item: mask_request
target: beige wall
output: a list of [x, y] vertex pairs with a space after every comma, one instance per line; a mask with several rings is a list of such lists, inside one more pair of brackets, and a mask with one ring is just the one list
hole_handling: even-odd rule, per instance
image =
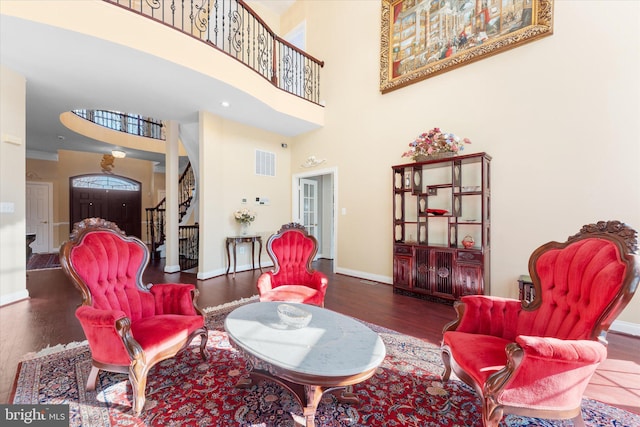
[[[57, 250], [61, 244], [67, 240], [70, 232], [69, 215], [69, 177], [86, 174], [102, 174], [100, 163], [102, 158], [100, 154], [59, 150], [58, 155], [58, 161], [27, 159], [26, 166], [26, 172], [29, 181], [42, 182], [51, 182], [53, 189], [53, 235], [52, 247]], [[123, 176], [140, 182], [142, 187], [141, 214], [142, 224], [141, 228], [143, 241], [147, 238], [146, 234], [146, 208], [155, 206], [157, 191], [155, 185], [159, 182], [164, 189], [164, 174], [153, 174], [153, 162], [129, 158], [123, 159], [115, 159], [113, 174]]]
[[[492, 157], [492, 293], [516, 298], [518, 275], [527, 273], [528, 257], [535, 248], [550, 240], [562, 241], [579, 230], [582, 225], [600, 220], [619, 219], [640, 230], [640, 40], [635, 31], [640, 15], [640, 3], [625, 1], [555, 2], [554, 35], [383, 95], [379, 91], [380, 1], [306, 1], [297, 7], [304, 7], [308, 33], [307, 50], [326, 62], [322, 76], [322, 96], [326, 101], [326, 127], [297, 138], [292, 148], [292, 164], [298, 164], [311, 154], [328, 159], [324, 166], [339, 168], [338, 212], [345, 207], [348, 213], [337, 217], [337, 268], [390, 279], [392, 272], [392, 230], [391, 165], [407, 162], [400, 156], [417, 134], [436, 126], [473, 140], [469, 152], [487, 151]], [[640, 324], [640, 296], [636, 296], [618, 320]]]
[[[26, 123], [25, 119], [26, 105], [26, 83], [24, 77], [5, 67], [0, 65], [0, 176], [0, 201], [2, 208], [0, 212], [0, 305], [27, 297], [25, 272], [26, 266], [26, 256], [25, 235], [26, 231], [25, 214], [25, 157]], [[9, 139], [15, 143], [7, 142]]]
[[152, 188], [155, 190], [152, 194], [152, 202], [153, 206], [155, 206], [162, 201], [163, 197], [162, 194], [164, 193], [166, 185], [165, 178], [165, 174], [156, 172], [153, 175], [153, 181]]
[[249, 0], [245, 2], [263, 21], [276, 35], [282, 36], [284, 33], [280, 31], [280, 17], [274, 12], [269, 8], [265, 6], [259, 2]]
[[[198, 278], [206, 278], [225, 273], [227, 262], [225, 243], [226, 237], [239, 235], [240, 229], [233, 216], [236, 210], [246, 207], [256, 212], [256, 219], [251, 226], [250, 233], [261, 235], [265, 244], [268, 237], [279, 229], [281, 225], [291, 221], [290, 149], [283, 148], [280, 144], [285, 143], [290, 147], [290, 139], [273, 133], [253, 128], [203, 112], [200, 116], [200, 173], [201, 177], [199, 185], [200, 221], [200, 262]], [[257, 149], [275, 154], [276, 173], [275, 177], [256, 175], [255, 170], [255, 153]], [[238, 265], [243, 266], [250, 263], [250, 250], [245, 248], [245, 254], [238, 253]], [[267, 197], [270, 201], [270, 205], [256, 205], [255, 197]], [[263, 247], [262, 262], [266, 264], [269, 260]], [[247, 198], [247, 204], [242, 204], [242, 198]]]

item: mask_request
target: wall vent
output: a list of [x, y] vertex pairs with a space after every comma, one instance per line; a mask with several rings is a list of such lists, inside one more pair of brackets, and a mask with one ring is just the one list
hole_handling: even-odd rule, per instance
[[275, 176], [275, 153], [268, 152], [259, 150], [256, 150], [255, 163], [255, 172], [257, 175], [268, 176]]

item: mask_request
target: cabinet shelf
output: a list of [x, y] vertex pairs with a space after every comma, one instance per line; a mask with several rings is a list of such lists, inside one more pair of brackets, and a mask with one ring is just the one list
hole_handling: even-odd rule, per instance
[[484, 193], [481, 191], [459, 191], [461, 192], [454, 191], [455, 194], [458, 194], [463, 196], [472, 195], [481, 195]]
[[[483, 294], [489, 292], [490, 242], [490, 166], [491, 158], [486, 152], [393, 166], [394, 192], [394, 238], [393, 281], [394, 291], [451, 302], [466, 294]], [[462, 241], [467, 235], [472, 237], [475, 243], [471, 248], [464, 248]], [[442, 215], [435, 215], [426, 211], [438, 208], [449, 211]]]

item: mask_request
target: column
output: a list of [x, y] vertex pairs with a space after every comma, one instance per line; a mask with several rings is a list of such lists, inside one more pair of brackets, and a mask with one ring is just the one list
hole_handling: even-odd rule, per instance
[[179, 196], [179, 154], [178, 150], [179, 144], [179, 122], [170, 120], [167, 124], [166, 140], [165, 169], [166, 207], [165, 216], [166, 237], [165, 244], [166, 256], [164, 272], [171, 273], [180, 271], [179, 258], [179, 216], [178, 212]]

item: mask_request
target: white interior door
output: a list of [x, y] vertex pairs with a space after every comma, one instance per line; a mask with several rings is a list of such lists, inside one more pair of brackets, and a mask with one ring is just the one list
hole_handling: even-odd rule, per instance
[[52, 202], [52, 187], [51, 183], [26, 183], [26, 233], [36, 233], [36, 240], [30, 245], [34, 253], [48, 253], [51, 249], [51, 242], [52, 226], [51, 222]]
[[302, 223], [306, 228], [308, 233], [312, 235], [317, 239], [319, 239], [318, 226], [318, 184], [316, 180], [304, 179], [300, 179], [300, 210]]
[[315, 184], [316, 197], [312, 197], [317, 205], [316, 227], [312, 227], [318, 234], [319, 245], [318, 258], [327, 258], [333, 260], [332, 267], [334, 273], [338, 264], [338, 252], [336, 246], [336, 241], [338, 234], [337, 202], [338, 198], [338, 168], [327, 168], [292, 175], [291, 189], [292, 193], [291, 217], [296, 222], [304, 225], [304, 196], [314, 193], [312, 189]]

